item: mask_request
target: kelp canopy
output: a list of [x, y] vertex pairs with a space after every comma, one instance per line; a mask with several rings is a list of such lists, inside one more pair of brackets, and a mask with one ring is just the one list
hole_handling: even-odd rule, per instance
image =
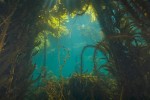
[[[106, 100], [110, 99], [111, 100], [150, 100], [150, 61], [150, 1], [148, 0], [35, 0], [0, 0], [0, 100], [21, 100], [25, 99], [27, 93], [29, 88], [34, 81], [31, 77], [35, 67], [32, 63], [32, 56], [39, 51], [39, 44], [42, 49], [44, 41], [43, 34], [49, 34], [57, 38], [61, 37], [65, 33], [67, 33], [67, 28], [63, 25], [67, 20], [69, 13], [71, 17], [84, 15], [89, 8], [93, 12], [89, 12], [92, 16], [93, 20], [97, 18], [100, 24], [105, 35], [105, 39], [103, 41], [91, 46], [86, 46], [83, 50], [89, 47], [95, 48], [95, 52], [94, 57], [98, 51], [102, 51], [106, 56], [108, 63], [103, 66], [96, 66], [96, 63], [93, 68], [94, 75], [99, 77], [101, 74], [99, 69], [106, 68], [114, 79], [116, 80], [117, 88], [117, 94], [111, 94], [111, 98], [106, 98]], [[75, 80], [79, 78], [79, 84], [81, 79], [85, 79], [81, 76], [85, 73], [82, 72], [83, 67], [82, 58], [82, 53], [81, 55], [81, 70], [80, 77], [72, 77], [69, 84], [67, 88], [71, 87], [74, 83], [74, 79]], [[42, 76], [40, 74], [37, 79]], [[94, 58], [92, 62], [95, 62]], [[118, 96], [115, 98], [113, 97]]]

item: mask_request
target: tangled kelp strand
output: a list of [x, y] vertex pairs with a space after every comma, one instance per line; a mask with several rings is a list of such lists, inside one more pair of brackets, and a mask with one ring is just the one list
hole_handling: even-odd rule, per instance
[[[116, 91], [117, 87], [116, 86], [115, 80], [110, 78], [109, 80], [103, 80], [103, 79], [96, 76], [94, 76], [86, 74], [81, 74], [83, 75], [78, 74], [74, 74], [69, 78], [67, 78], [62, 80], [58, 80], [52, 79], [48, 80], [48, 82], [45, 87], [43, 87], [41, 91], [45, 91], [48, 95], [49, 96], [49, 100], [56, 100], [54, 99], [63, 100], [67, 100], [74, 99], [72, 100], [81, 99], [89, 99], [100, 100], [98, 99], [109, 100], [107, 99], [111, 100], [112, 97], [118, 94], [113, 94], [112, 90], [113, 91]], [[107, 86], [106, 84], [107, 82]]]

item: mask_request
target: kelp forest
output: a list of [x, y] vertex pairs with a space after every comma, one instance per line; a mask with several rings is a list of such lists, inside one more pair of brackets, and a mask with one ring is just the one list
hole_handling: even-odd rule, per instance
[[[150, 100], [150, 0], [0, 0], [0, 100]], [[76, 42], [75, 48], [67, 47], [67, 43], [72, 43], [73, 39], [77, 41], [83, 40], [82, 36], [85, 40], [92, 41], [98, 40], [96, 42], [88, 43], [82, 43]], [[90, 24], [80, 24], [83, 20], [89, 21]], [[79, 56], [75, 57], [75, 52], [79, 52]], [[66, 25], [72, 20], [74, 20], [72, 24]], [[68, 41], [66, 38], [63, 40], [64, 37], [71, 37]], [[64, 76], [68, 71], [71, 75]], [[73, 27], [76, 21], [77, 28]], [[80, 18], [80, 22], [75, 20]], [[74, 36], [78, 34], [78, 39]], [[87, 56], [87, 51], [91, 56]], [[76, 71], [71, 71], [75, 67]], [[67, 41], [64, 45], [60, 44]], [[48, 54], [55, 55], [50, 57]], [[51, 67], [54, 70], [58, 71], [51, 71]], [[91, 67], [91, 70], [85, 70]], [[74, 29], [74, 33], [70, 31]], [[89, 19], [86, 20], [87, 15]], [[94, 26], [96, 22], [97, 27]], [[77, 60], [73, 62], [74, 59], [78, 59]], [[40, 62], [41, 60], [41, 64], [36, 64]]]

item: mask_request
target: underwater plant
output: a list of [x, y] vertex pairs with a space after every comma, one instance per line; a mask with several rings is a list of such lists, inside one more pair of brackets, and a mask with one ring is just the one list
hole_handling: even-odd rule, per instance
[[81, 53], [81, 59], [80, 72], [82, 76], [84, 64], [83, 63], [83, 55], [84, 51], [88, 48], [94, 48], [93, 61], [94, 65], [93, 66], [93, 70], [94, 74], [98, 74], [98, 70], [101, 68], [99, 66], [99, 69], [96, 63], [96, 57], [97, 51], [99, 51], [103, 52], [103, 53], [105, 56], [105, 58], [101, 58], [101, 59], [105, 59], [107, 62], [109, 60], [109, 56], [112, 56], [108, 54], [110, 54], [109, 51], [109, 47], [107, 45], [106, 41], [102, 41], [100, 42], [95, 45], [88, 45], [84, 47]]
[[[67, 61], [70, 57], [70, 50], [68, 48], [64, 48], [64, 50], [66, 53], [63, 59], [62, 65], [59, 61], [60, 66], [59, 64], [59, 69], [60, 79], [62, 79], [63, 78], [62, 71]], [[58, 59], [60, 62], [60, 55], [58, 55]]]
[[[129, 8], [122, 2], [127, 2], [125, 1], [119, 1], [115, 0], [112, 2], [107, 1], [107, 2], [102, 0], [100, 1], [96, 0], [92, 2], [98, 14], [98, 19], [102, 27], [103, 31], [106, 35], [106, 40], [108, 41], [108, 45], [110, 49], [113, 59], [113, 64], [115, 64], [115, 66], [109, 67], [115, 69], [110, 71], [111, 73], [115, 73], [114, 75], [115, 77], [118, 81], [118, 86], [120, 86], [120, 100], [148, 100], [149, 98], [148, 94], [149, 88], [145, 88], [147, 87], [147, 78], [145, 81], [145, 74], [146, 76], [148, 71], [149, 74], [149, 69], [146, 68], [150, 65], [146, 62], [150, 60], [146, 58], [149, 56], [144, 56], [142, 52], [146, 52], [147, 51], [143, 51], [143, 47], [148, 46], [149, 42], [145, 36], [143, 35], [148, 33], [144, 31], [143, 30], [143, 26], [140, 25], [135, 19], [131, 13], [130, 15], [130, 11], [126, 10]], [[142, 70], [143, 69], [147, 69], [147, 71]], [[147, 64], [145, 66], [144, 62], [145, 63]], [[129, 0], [127, 1], [131, 1], [133, 0]]]
[[91, 75], [87, 74], [81, 74], [83, 75], [78, 74], [74, 74], [69, 78], [65, 78], [62, 84], [62, 80], [60, 80], [53, 78], [49, 79], [47, 83], [43, 89], [47, 94], [49, 98], [48, 100], [71, 100], [69, 99], [78, 100], [109, 100], [116, 99], [118, 98], [116, 82], [115, 80], [110, 78], [104, 79], [103, 77], [103, 79], [96, 76]]
[[[57, 38], [61, 37], [63, 34], [67, 33], [68, 29], [64, 25], [68, 18], [68, 13], [73, 17], [76, 15], [80, 16], [90, 12], [93, 21], [97, 18], [102, 28], [103, 33], [106, 35], [104, 41], [99, 42], [94, 45], [85, 46], [82, 52], [81, 57], [81, 74], [73, 75], [68, 79], [64, 79], [60, 81], [52, 79], [49, 80], [45, 86], [44, 90], [42, 89], [38, 91], [43, 91], [42, 93], [37, 93], [37, 99], [40, 95], [44, 95], [47, 98], [60, 100], [67, 99], [91, 99], [100, 100], [98, 99], [107, 100], [150, 100], [149, 92], [150, 94], [150, 55], [149, 51], [150, 47], [150, 34], [149, 36], [150, 28], [150, 5], [149, 0], [69, 0], [69, 6], [67, 5], [66, 0], [45, 0], [47, 1], [39, 0], [36, 1], [32, 0], [1, 0], [0, 3], [0, 100], [24, 100], [27, 96], [28, 91], [33, 83], [41, 78], [40, 74], [37, 79], [33, 80], [32, 74], [36, 66], [31, 61], [33, 55], [35, 55], [39, 50], [38, 46], [43, 49], [43, 32], [51, 35]], [[94, 68], [93, 66], [94, 75], [87, 75], [83, 72], [83, 68], [82, 55], [84, 51], [87, 47], [91, 47], [95, 49], [93, 56]], [[102, 66], [97, 66], [96, 59], [95, 61], [98, 50], [102, 52], [106, 55], [107, 63]], [[105, 77], [98, 71], [102, 68], [107, 69], [110, 75], [109, 77], [104, 75]]]
[[[0, 70], [1, 68], [0, 75], [0, 99], [3, 100], [22, 100], [24, 99], [28, 89], [33, 84], [35, 80], [32, 79], [32, 74], [35, 68], [31, 61], [31, 52], [34, 47], [33, 46], [34, 39], [36, 36], [38, 32], [38, 30], [34, 30], [38, 27], [35, 23], [37, 21], [38, 17], [38, 10], [43, 9], [38, 6], [44, 3], [41, 1], [35, 3], [34, 1], [30, 0], [5, 0], [5, 2], [1, 4], [0, 9], [0, 19], [4, 19], [0, 22], [0, 35], [2, 36], [0, 40], [1, 47], [0, 58]], [[31, 7], [34, 6], [34, 8]]]
[[68, 32], [68, 31], [65, 25], [64, 25], [65, 23], [68, 19], [67, 13], [65, 8], [63, 8], [63, 4], [62, 6], [59, 2], [56, 2], [56, 3], [51, 9], [47, 9], [47, 8], [41, 11], [39, 16], [40, 20], [38, 23], [38, 25], [39, 23], [41, 27], [42, 25], [41, 31], [43, 31], [43, 30], [47, 33], [53, 36], [53, 37], [57, 37], [58, 38], [62, 36], [63, 35], [67, 34]]

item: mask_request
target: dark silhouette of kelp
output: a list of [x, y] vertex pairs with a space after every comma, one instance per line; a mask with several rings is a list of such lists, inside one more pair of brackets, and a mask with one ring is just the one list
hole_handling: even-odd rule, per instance
[[[143, 31], [144, 27], [148, 28], [144, 30], [146, 30], [150, 27], [147, 25], [142, 26], [140, 22], [137, 22], [134, 17], [135, 13], [131, 13], [129, 12], [133, 9], [128, 10], [128, 6], [126, 5], [131, 5], [126, 1], [122, 0], [121, 1], [117, 1], [117, 0], [112, 2], [103, 0], [97, 1], [99, 0], [96, 0], [92, 2], [98, 14], [99, 23], [100, 22], [104, 32], [106, 34], [106, 38], [108, 42], [111, 53], [112, 54], [113, 62], [109, 67], [106, 66], [115, 77], [118, 81], [118, 86], [120, 86], [120, 100], [146, 100], [150, 99], [149, 94], [148, 96], [149, 92], [150, 89], [148, 84], [150, 83], [149, 78], [149, 71], [150, 73], [149, 64], [149, 53], [147, 52], [148, 48], [149, 48], [149, 43], [148, 38], [150, 37], [146, 34], [150, 33], [148, 31]], [[148, 19], [141, 19], [146, 21], [150, 21]], [[105, 9], [100, 7], [105, 6]], [[138, 12], [139, 14], [144, 13], [142, 12]], [[133, 0], [129, 0], [127, 1], [132, 1]], [[134, 8], [134, 5], [131, 6]], [[137, 3], [135, 0], [135, 4]], [[143, 4], [139, 4], [139, 6], [141, 5]], [[145, 9], [147, 8], [142, 8]]]
[[[31, 61], [31, 53], [34, 47], [34, 39], [36, 36], [38, 31], [37, 29], [36, 22], [38, 18], [39, 9], [41, 9], [40, 5], [42, 5], [42, 1], [39, 1], [35, 2], [32, 0], [4, 0], [4, 2], [0, 2], [0, 37], [1, 35], [0, 39], [0, 99], [3, 100], [23, 100], [25, 96], [27, 91], [29, 88], [36, 80], [32, 81], [32, 74], [36, 66], [33, 65]], [[31, 7], [35, 6], [34, 7], [34, 8]]]

